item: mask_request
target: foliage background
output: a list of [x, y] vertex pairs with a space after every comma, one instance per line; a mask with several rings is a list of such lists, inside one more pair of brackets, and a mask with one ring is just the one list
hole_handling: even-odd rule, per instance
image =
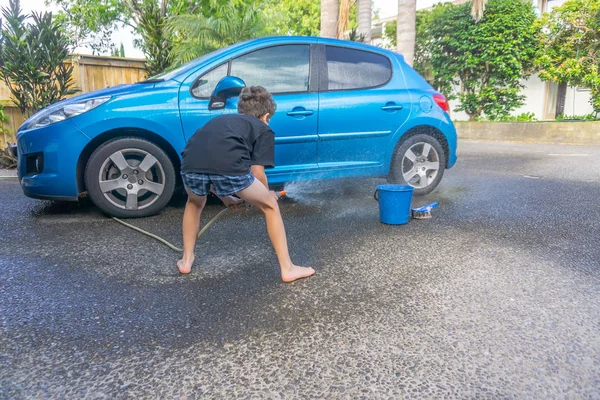
[[565, 82], [572, 86], [583, 86], [591, 89], [591, 100], [595, 113], [600, 113], [600, 0], [570, 0], [548, 14], [544, 15], [538, 22], [543, 32], [541, 53], [536, 61], [540, 71], [540, 77], [544, 80], [560, 83]]
[[447, 95], [449, 99], [457, 99], [459, 104], [455, 111], [466, 111], [471, 121], [484, 115], [491, 120], [504, 117], [523, 104], [524, 98], [521, 93], [523, 88], [522, 78], [526, 78], [534, 72], [534, 64], [539, 46], [539, 26], [535, 25], [536, 16], [532, 3], [520, 0], [489, 0], [483, 18], [476, 22], [472, 20], [470, 3], [455, 5], [448, 3], [436, 5], [431, 12], [419, 14], [417, 30], [419, 37], [417, 43], [415, 68], [423, 75], [429, 78], [434, 87]]

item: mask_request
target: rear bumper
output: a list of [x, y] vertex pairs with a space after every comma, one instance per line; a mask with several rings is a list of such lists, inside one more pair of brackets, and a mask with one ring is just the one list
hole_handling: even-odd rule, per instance
[[453, 167], [457, 160], [456, 150], [456, 146], [452, 149], [451, 147], [449, 157], [446, 168], [450, 168]]
[[448, 145], [448, 158], [446, 168], [450, 168], [456, 163], [457, 159], [457, 132], [455, 127], [447, 114], [446, 119], [440, 124], [439, 128], [443, 133], [446, 138]]
[[79, 157], [89, 139], [69, 121], [64, 121], [42, 128], [19, 132], [17, 140], [18, 164], [18, 176], [23, 191], [26, 196], [38, 199], [61, 200], [77, 200], [79, 195], [77, 184], [77, 165]]

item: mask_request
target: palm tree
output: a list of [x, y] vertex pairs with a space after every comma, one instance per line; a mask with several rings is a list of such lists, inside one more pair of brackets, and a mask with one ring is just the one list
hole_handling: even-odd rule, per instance
[[251, 6], [240, 9], [233, 6], [226, 6], [216, 15], [209, 17], [197, 14], [184, 14], [171, 17], [166, 26], [175, 39], [171, 53], [172, 65], [179, 65], [192, 60], [216, 49], [238, 42], [258, 37], [264, 34], [264, 18], [262, 13], [257, 7]]
[[364, 43], [371, 43], [372, 13], [372, 5], [371, 0], [357, 0], [357, 4], [358, 8], [357, 12], [358, 28], [358, 35], [364, 35]]
[[[397, 52], [403, 55], [407, 63], [412, 66], [414, 58], [415, 39], [416, 27], [416, 0], [398, 0], [397, 34]], [[483, 16], [486, 0], [472, 0], [472, 15], [474, 20], [477, 21]]]
[[403, 55], [407, 63], [411, 66], [413, 65], [415, 44], [416, 28], [416, 0], [398, 0], [397, 31], [397, 52]]
[[369, 43], [371, 40], [372, 5], [370, 0], [321, 0], [321, 36], [341, 39], [345, 38], [350, 26], [350, 16], [352, 6], [356, 3], [358, 7], [357, 15], [358, 25], [358, 29], [356, 32], [363, 42]]
[[338, 38], [338, 24], [339, 4], [339, 0], [321, 0], [321, 37]]

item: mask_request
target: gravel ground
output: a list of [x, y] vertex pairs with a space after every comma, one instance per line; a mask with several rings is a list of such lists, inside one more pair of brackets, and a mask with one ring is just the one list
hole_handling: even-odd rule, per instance
[[[262, 218], [253, 211], [227, 215], [210, 228], [199, 243], [196, 265], [191, 276], [179, 276], [175, 266], [177, 253], [104, 217], [87, 201], [77, 204], [43, 202], [24, 198], [15, 178], [0, 178], [0, 197], [2, 201], [0, 263], [0, 399], [61, 398], [321, 398], [600, 399], [600, 147], [587, 147], [460, 141], [458, 165], [447, 171], [440, 187], [425, 199], [414, 199], [415, 206], [439, 200], [431, 221], [412, 221], [406, 226], [387, 226], [378, 222], [378, 207], [372, 196], [377, 179], [312, 182], [299, 186], [300, 196], [280, 201], [294, 261], [315, 266], [317, 276], [291, 284], [281, 284]], [[133, 222], [179, 244], [183, 198], [177, 198], [161, 215]], [[212, 203], [206, 211], [207, 219], [217, 213], [221, 206]]]

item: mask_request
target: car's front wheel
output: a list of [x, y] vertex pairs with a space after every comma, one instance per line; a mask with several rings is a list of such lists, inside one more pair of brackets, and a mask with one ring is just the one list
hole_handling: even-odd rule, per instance
[[91, 156], [87, 164], [85, 172], [85, 183], [89, 196], [96, 206], [109, 215], [124, 218], [130, 218], [143, 217], [155, 214], [168, 204], [173, 194], [175, 186], [175, 172], [173, 164], [165, 152], [159, 147], [144, 139], [130, 137], [112, 140], [100, 146]]
[[424, 134], [418, 134], [408, 138], [398, 146], [393, 158], [390, 173], [390, 180], [395, 183], [407, 184], [414, 187], [414, 195], [424, 195], [429, 193], [435, 189], [441, 180], [443, 175], [446, 163], [446, 155], [441, 145], [437, 139], [432, 136]]

